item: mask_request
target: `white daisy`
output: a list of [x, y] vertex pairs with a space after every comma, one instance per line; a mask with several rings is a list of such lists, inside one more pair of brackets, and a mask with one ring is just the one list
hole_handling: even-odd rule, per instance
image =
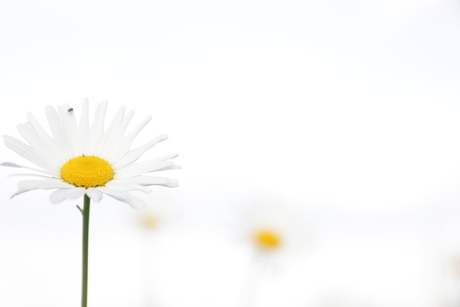
[[166, 228], [172, 223], [175, 218], [174, 205], [170, 200], [161, 195], [157, 195], [154, 201], [151, 199], [146, 199], [146, 206], [144, 210], [138, 211], [133, 212], [134, 217], [134, 221], [137, 228], [148, 233], [160, 231], [164, 228]]
[[254, 257], [248, 271], [241, 294], [240, 301], [240, 306], [253, 306], [258, 305], [259, 288], [264, 281], [263, 278], [267, 272], [276, 273], [280, 266], [282, 260], [290, 260], [292, 256], [299, 255], [307, 245], [307, 239], [305, 233], [304, 225], [300, 224], [303, 220], [298, 212], [294, 212], [287, 208], [287, 203], [274, 200], [273, 197], [268, 198], [264, 197], [244, 210], [244, 214], [240, 220], [243, 227], [241, 227], [243, 237], [247, 244], [253, 251]]
[[285, 204], [266, 200], [252, 206], [242, 219], [244, 225], [242, 229], [245, 235], [245, 240], [259, 256], [268, 257], [271, 259], [289, 257], [297, 254], [303, 251], [308, 245], [309, 238], [307, 238], [305, 226], [299, 215], [286, 208]]
[[[136, 208], [144, 207], [144, 201], [130, 193], [131, 191], [152, 192], [147, 186], [156, 185], [171, 187], [177, 187], [179, 183], [175, 179], [146, 175], [152, 172], [180, 168], [170, 160], [178, 156], [174, 154], [142, 162], [136, 162], [144, 153], [158, 143], [167, 139], [167, 135], [160, 135], [138, 148], [130, 149], [133, 141], [150, 120], [150, 115], [146, 118], [130, 132], [126, 133], [127, 128], [134, 114], [133, 110], [125, 114], [125, 108], [121, 107], [106, 130], [104, 126], [107, 107], [107, 102], [103, 102], [97, 106], [91, 126], [89, 120], [88, 100], [84, 99], [81, 110], [71, 108], [68, 104], [55, 108], [49, 105], [45, 109], [46, 117], [49, 124], [51, 135], [46, 132], [31, 113], [27, 114], [28, 123], [18, 125], [18, 130], [27, 143], [10, 136], [4, 136], [6, 146], [38, 167], [34, 168], [10, 162], [5, 162], [0, 165], [27, 169], [34, 172], [19, 175], [34, 176], [38, 178], [18, 182], [18, 190], [12, 197], [22, 193], [36, 189], [54, 189], [50, 196], [51, 203], [58, 203], [67, 199], [76, 199], [86, 194], [90, 198], [95, 201], [100, 201], [105, 194], [117, 200], [127, 203]], [[76, 113], [80, 113], [80, 118], [77, 123]]]

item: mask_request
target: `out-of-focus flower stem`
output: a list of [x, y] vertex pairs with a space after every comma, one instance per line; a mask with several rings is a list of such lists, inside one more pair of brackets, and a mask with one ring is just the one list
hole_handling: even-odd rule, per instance
[[249, 265], [247, 274], [246, 279], [243, 285], [242, 294], [241, 292], [239, 307], [252, 307], [257, 305], [258, 294], [260, 289], [260, 286], [264, 276], [268, 269], [268, 259], [261, 259], [259, 254], [255, 254], [253, 260]]

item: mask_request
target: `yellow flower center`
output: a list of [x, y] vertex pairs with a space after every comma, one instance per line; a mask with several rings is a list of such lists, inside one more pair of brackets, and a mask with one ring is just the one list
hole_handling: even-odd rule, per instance
[[151, 214], [145, 214], [141, 216], [141, 223], [144, 228], [149, 229], [153, 229], [157, 227], [158, 222], [155, 216]]
[[83, 187], [88, 188], [92, 187], [103, 186], [114, 177], [114, 171], [111, 165], [105, 160], [95, 156], [83, 156], [77, 157], [70, 160], [61, 168], [61, 176], [65, 181], [78, 187]]
[[258, 245], [263, 248], [270, 249], [274, 249], [279, 247], [281, 243], [281, 238], [275, 232], [268, 230], [263, 230], [258, 232], [257, 232], [255, 236], [255, 240]]

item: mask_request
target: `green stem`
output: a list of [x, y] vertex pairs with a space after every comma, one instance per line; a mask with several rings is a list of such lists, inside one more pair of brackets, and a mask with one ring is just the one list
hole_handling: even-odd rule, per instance
[[88, 253], [89, 231], [90, 205], [90, 199], [85, 193], [84, 198], [83, 219], [83, 238], [82, 243], [83, 241], [82, 250], [82, 294], [81, 307], [87, 307], [88, 285]]

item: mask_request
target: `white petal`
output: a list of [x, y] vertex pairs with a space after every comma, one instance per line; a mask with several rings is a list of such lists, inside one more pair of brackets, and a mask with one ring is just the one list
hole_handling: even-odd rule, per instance
[[86, 191], [86, 195], [90, 198], [96, 202], [99, 202], [103, 197], [103, 193], [96, 188], [88, 188]]
[[168, 138], [167, 135], [162, 134], [158, 136], [146, 144], [140, 147], [130, 151], [119, 160], [117, 161], [113, 161], [113, 163], [111, 163], [115, 169], [118, 168], [122, 167], [131, 163], [135, 161], [144, 153], [149, 149]]
[[82, 155], [82, 150], [80, 142], [78, 128], [76, 119], [73, 112], [68, 104], [64, 104], [64, 107], [58, 107], [59, 114], [64, 128], [66, 137], [69, 145], [69, 147], [72, 153], [72, 157], [76, 157]]
[[59, 152], [62, 152], [63, 156], [68, 157], [72, 157], [72, 152], [68, 140], [67, 136], [66, 136], [62, 121], [55, 109], [55, 108], [48, 106], [44, 108], [46, 115], [52, 135], [56, 145]]
[[89, 113], [88, 100], [86, 97], [83, 101], [82, 105], [82, 109], [80, 117], [79, 126], [79, 138], [80, 142], [82, 145], [82, 153], [89, 155], [89, 148], [88, 144], [89, 134], [90, 129], [89, 126]]
[[134, 111], [132, 110], [126, 114], [122, 121], [118, 126], [116, 130], [111, 137], [112, 138], [111, 143], [112, 143], [110, 151], [105, 152], [105, 157], [107, 161], [116, 161], [125, 155], [129, 150], [131, 143], [128, 143], [125, 134], [127, 127], [134, 115]]
[[8, 167], [21, 168], [27, 169], [43, 174], [51, 176], [53, 176], [53, 173], [38, 169], [33, 168], [26, 166], [15, 163], [9, 162], [4, 162], [0, 164], [2, 166]]
[[85, 194], [85, 188], [75, 187], [74, 188], [58, 189], [54, 191], [50, 194], [50, 199], [53, 204], [56, 204], [61, 202], [67, 199], [76, 199], [80, 197]]
[[128, 178], [140, 175], [151, 172], [170, 169], [177, 168], [179, 167], [172, 161], [160, 161], [152, 160], [150, 161], [142, 162], [128, 165], [120, 169], [116, 169], [116, 173], [114, 177], [116, 179], [121, 179]]
[[164, 161], [176, 158], [178, 157], [178, 154], [170, 154], [168, 155], [167, 155], [153, 159], [151, 160], [154, 161]]
[[143, 120], [131, 133], [123, 137], [118, 144], [117, 148], [115, 149], [114, 147], [114, 153], [118, 153], [111, 158], [114, 162], [125, 156], [128, 152], [134, 140], [139, 133], [151, 119], [151, 117], [149, 116]]
[[143, 208], [146, 206], [145, 202], [138, 198], [126, 192], [124, 192], [114, 191], [105, 187], [98, 187], [97, 189], [103, 193], [113, 198], [122, 202], [128, 203], [130, 205], [134, 208]]
[[68, 199], [75, 199], [79, 198], [85, 194], [86, 190], [85, 188], [81, 187], [75, 187], [77, 188], [70, 189], [67, 196]]
[[89, 142], [89, 150], [88, 155], [96, 155], [99, 151], [104, 133], [104, 129], [105, 117], [107, 109], [107, 103], [108, 102], [104, 101], [98, 105], [96, 109], [95, 116], [93, 123], [90, 130], [88, 142]]
[[134, 110], [130, 110], [123, 119], [123, 120], [119, 127], [120, 129], [119, 134], [124, 136], [127, 128], [134, 115]]
[[176, 179], [170, 178], [161, 177], [149, 176], [137, 176], [124, 180], [146, 186], [155, 185], [159, 185], [169, 187], [178, 187], [178, 182]]
[[54, 191], [50, 194], [50, 201], [54, 204], [60, 203], [66, 199], [67, 191], [69, 189], [58, 189]]
[[26, 176], [41, 178], [45, 179], [54, 178], [46, 175], [35, 174], [29, 173], [14, 173], [16, 174], [11, 174], [7, 176], [9, 177]]
[[56, 151], [48, 147], [46, 143], [42, 141], [33, 127], [30, 123], [25, 124], [19, 124], [17, 127], [18, 130], [23, 137], [29, 144], [34, 151], [41, 160], [45, 162], [49, 165], [56, 165], [56, 161], [60, 158]]
[[41, 180], [25, 180], [18, 182], [17, 187], [18, 185], [18, 191], [11, 196], [13, 197], [22, 193], [30, 191], [36, 189], [50, 189], [69, 188], [73, 188], [74, 186], [63, 181], [59, 179], [49, 178], [51, 179]]
[[34, 149], [22, 142], [12, 137], [8, 136], [3, 136], [6, 146], [20, 155], [31, 162], [45, 170], [57, 176], [59, 173], [59, 168], [55, 165], [50, 165], [41, 159], [37, 154]]
[[122, 180], [124, 181], [116, 180], [112, 180], [104, 185], [106, 187], [111, 190], [124, 192], [133, 191], [140, 191], [148, 194], [149, 192], [150, 194], [151, 190], [142, 185], [136, 183], [129, 180]]
[[123, 135], [119, 134], [120, 129], [119, 129], [124, 117], [125, 109], [124, 107], [121, 107], [116, 114], [103, 137], [101, 148], [99, 152], [98, 151], [98, 156], [102, 158], [107, 159], [107, 155], [113, 152], [114, 147], [114, 143], [118, 142]]
[[126, 144], [128, 147], [129, 148], [134, 140], [143, 128], [150, 122], [151, 118], [151, 116], [149, 115], [141, 122], [137, 125], [135, 129], [134, 129], [127, 135], [126, 136], [125, 140]]
[[65, 158], [62, 154], [62, 152], [59, 152], [54, 141], [38, 122], [34, 116], [29, 112], [27, 115], [29, 122], [32, 126], [40, 139], [45, 143], [47, 147], [54, 155], [56, 159], [56, 163], [62, 165], [66, 162], [67, 158]]

